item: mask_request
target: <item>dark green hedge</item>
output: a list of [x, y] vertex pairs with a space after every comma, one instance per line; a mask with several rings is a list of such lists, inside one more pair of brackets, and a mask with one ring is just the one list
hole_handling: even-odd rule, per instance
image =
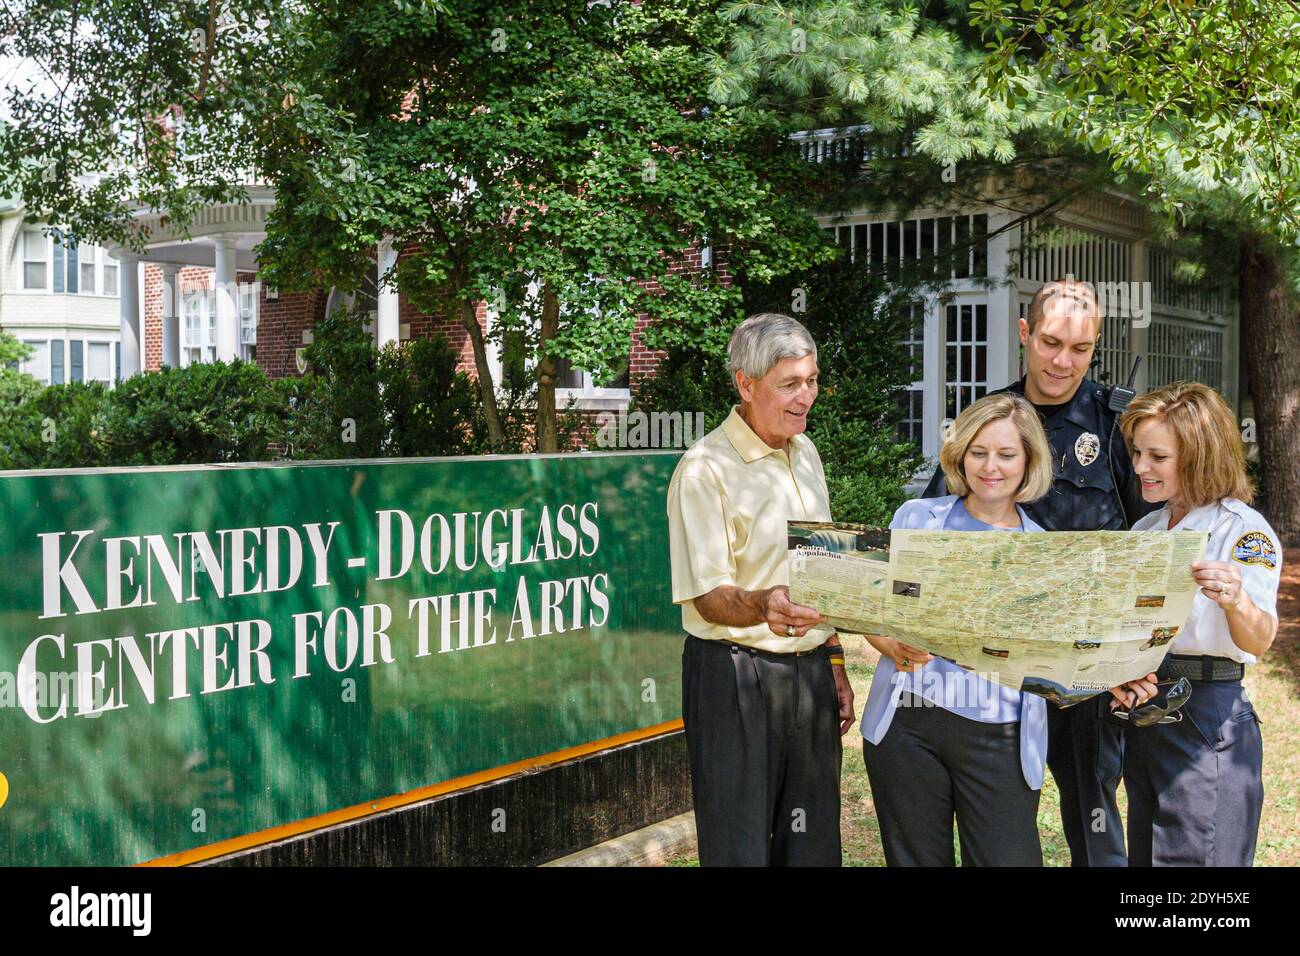
[[255, 364], [241, 361], [197, 364], [182, 369], [168, 368], [123, 380], [113, 390], [99, 384], [77, 383], [42, 387], [28, 376], [0, 368], [0, 469], [16, 469], [261, 461], [281, 458], [316, 459], [473, 454], [487, 449], [474, 383], [457, 368], [457, 356], [441, 335], [375, 349], [357, 316], [339, 312], [320, 324], [307, 354], [309, 370], [302, 378], [272, 380]]

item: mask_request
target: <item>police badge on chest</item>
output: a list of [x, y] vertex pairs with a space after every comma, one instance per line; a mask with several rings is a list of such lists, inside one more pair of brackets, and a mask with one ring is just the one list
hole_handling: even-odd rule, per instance
[[1100, 451], [1100, 439], [1095, 433], [1085, 432], [1078, 437], [1074, 445], [1074, 455], [1081, 466], [1088, 466], [1096, 460]]

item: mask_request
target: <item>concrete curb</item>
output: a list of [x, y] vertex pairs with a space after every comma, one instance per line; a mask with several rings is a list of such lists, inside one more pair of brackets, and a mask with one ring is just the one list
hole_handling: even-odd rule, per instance
[[637, 866], [665, 866], [672, 857], [693, 850], [696, 844], [696, 832], [693, 812], [689, 811], [662, 821], [547, 863], [543, 866], [592, 867]]

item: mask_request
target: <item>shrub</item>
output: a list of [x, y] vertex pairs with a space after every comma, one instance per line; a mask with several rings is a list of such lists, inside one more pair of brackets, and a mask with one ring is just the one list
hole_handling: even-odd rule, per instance
[[237, 361], [194, 364], [183, 369], [166, 367], [156, 372], [134, 376], [119, 383], [114, 391], [105, 393], [98, 400], [107, 405], [112, 464], [127, 465], [265, 461], [272, 456], [268, 446], [282, 430], [286, 413], [264, 372], [254, 363]]
[[277, 384], [277, 396], [289, 410], [282, 443], [292, 458], [408, 457], [470, 454], [487, 449], [486, 434], [474, 382], [457, 368], [458, 356], [442, 335], [389, 344], [377, 351], [359, 313], [337, 310], [317, 327], [314, 338], [306, 353], [309, 369], [304, 378]]
[[69, 383], [42, 388], [10, 413], [12, 468], [49, 468], [94, 467], [115, 464], [111, 456], [106, 388], [102, 384]]
[[31, 403], [44, 387], [31, 376], [5, 368], [0, 368], [0, 469], [17, 469], [38, 467], [36, 454], [39, 449], [39, 419], [34, 418], [35, 407]]

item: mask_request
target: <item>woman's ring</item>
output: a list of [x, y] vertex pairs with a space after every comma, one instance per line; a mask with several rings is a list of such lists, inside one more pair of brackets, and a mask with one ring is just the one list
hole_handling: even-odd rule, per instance
[[787, 625], [787, 635], [791, 637], [795, 636], [795, 629], [793, 625]]
[[1220, 581], [1219, 584], [1219, 589], [1220, 593], [1226, 593], [1228, 586], [1226, 582]]
[[901, 661], [899, 665], [900, 669], [905, 669], [911, 667], [911, 662], [909, 658], [905, 657]]

